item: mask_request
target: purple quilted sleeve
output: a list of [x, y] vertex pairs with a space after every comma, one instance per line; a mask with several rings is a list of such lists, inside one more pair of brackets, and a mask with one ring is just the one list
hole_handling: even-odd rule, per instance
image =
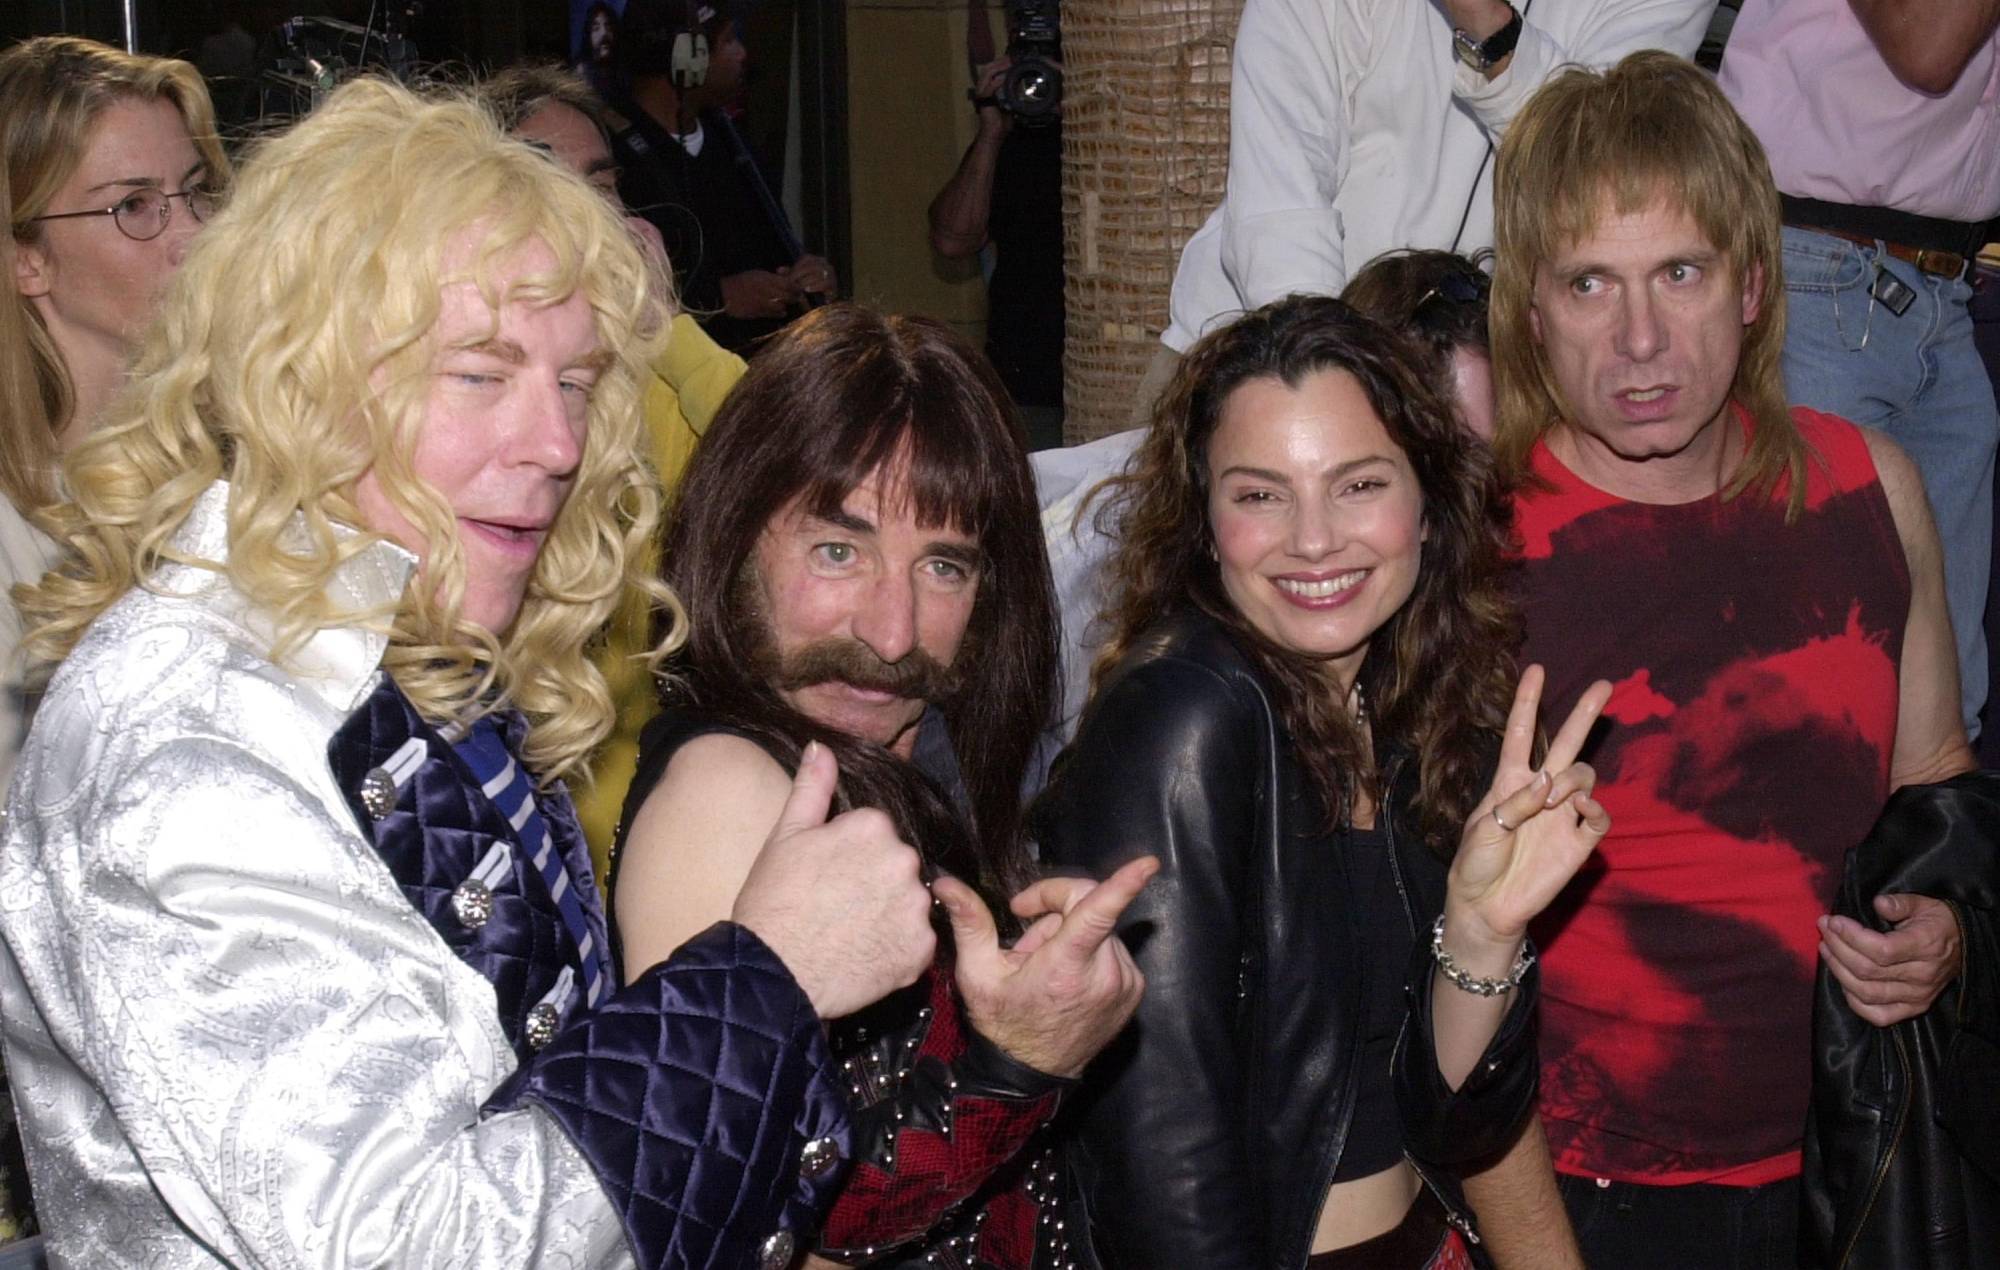
[[851, 1124], [820, 1021], [796, 982], [771, 950], [743, 926], [719, 922], [569, 1026], [497, 1090], [484, 1109], [492, 1115], [535, 1103], [558, 1122], [592, 1166], [623, 1225], [640, 1270], [789, 1265], [793, 1247], [805, 1247], [835, 1192], [850, 1153]]

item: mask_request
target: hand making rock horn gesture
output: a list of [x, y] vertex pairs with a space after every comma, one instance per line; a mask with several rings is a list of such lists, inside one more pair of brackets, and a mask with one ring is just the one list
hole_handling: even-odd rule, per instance
[[1523, 671], [1505, 729], [1499, 762], [1491, 786], [1467, 822], [1450, 872], [1443, 915], [1432, 937], [1439, 979], [1433, 995], [1440, 1072], [1456, 1088], [1491, 1038], [1526, 969], [1524, 949], [1528, 924], [1561, 892], [1610, 829], [1610, 816], [1592, 796], [1596, 773], [1576, 758], [1611, 694], [1611, 684], [1600, 679], [1585, 691], [1551, 742], [1539, 769], [1531, 761], [1544, 675], [1539, 665]]

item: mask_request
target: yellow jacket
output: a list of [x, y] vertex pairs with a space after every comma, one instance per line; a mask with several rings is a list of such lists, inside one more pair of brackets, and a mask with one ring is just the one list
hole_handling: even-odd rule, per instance
[[[642, 658], [650, 649], [652, 615], [644, 593], [632, 592], [615, 612], [594, 660], [604, 677], [618, 711], [614, 728], [592, 763], [594, 780], [573, 790], [575, 804], [601, 883], [608, 868], [609, 853], [636, 764], [639, 734], [658, 708], [654, 682]], [[666, 346], [654, 367], [644, 404], [655, 469], [669, 498], [693, 453], [698, 440], [745, 369], [744, 360], [714, 343], [685, 313], [674, 320]], [[646, 567], [657, 572], [659, 564], [657, 542], [647, 546]]]

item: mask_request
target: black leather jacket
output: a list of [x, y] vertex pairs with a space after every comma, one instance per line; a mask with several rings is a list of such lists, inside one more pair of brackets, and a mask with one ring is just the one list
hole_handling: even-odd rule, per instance
[[[1045, 858], [1101, 876], [1138, 854], [1157, 853], [1164, 867], [1122, 917], [1120, 928], [1148, 982], [1135, 1022], [1087, 1073], [1072, 1150], [1097, 1256], [1114, 1270], [1293, 1270], [1305, 1266], [1319, 1211], [1338, 1162], [1356, 1094], [1363, 970], [1357, 925], [1343, 910], [1347, 892], [1343, 864], [1263, 684], [1227, 634], [1209, 618], [1190, 613], [1161, 624], [1108, 678], [1034, 817]], [[1534, 979], [1462, 1090], [1451, 1095], [1437, 1073], [1430, 1033], [1428, 930], [1443, 901], [1446, 865], [1412, 831], [1404, 810], [1416, 781], [1414, 765], [1385, 754], [1391, 775], [1381, 814], [1412, 932], [1421, 932], [1411, 973], [1412, 1010], [1397, 1055], [1407, 1148], [1458, 1220], [1464, 1205], [1444, 1169], [1500, 1150], [1531, 1111], [1537, 1077], [1532, 1031]]]
[[1856, 1017], [1825, 965], [1819, 969], [1814, 1012], [1814, 1076], [1804, 1152], [1802, 1236], [1806, 1266], [1859, 1270], [1951, 1270], [2000, 1262], [2000, 772], [1975, 772], [1934, 785], [1905, 787], [1894, 794], [1871, 833], [1851, 854], [1834, 911], [1881, 929], [1871, 898], [1885, 892], [1914, 892], [1950, 902], [1963, 935], [1963, 970], [1925, 1014], [1885, 1029]]

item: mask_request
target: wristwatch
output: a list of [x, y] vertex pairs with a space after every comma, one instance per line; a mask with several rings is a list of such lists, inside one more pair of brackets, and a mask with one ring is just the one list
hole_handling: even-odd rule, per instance
[[1461, 28], [1453, 28], [1452, 39], [1455, 54], [1458, 59], [1476, 72], [1486, 73], [1498, 62], [1513, 52], [1518, 42], [1523, 24], [1521, 13], [1509, 3], [1510, 19], [1503, 27], [1483, 41], [1477, 40]]

